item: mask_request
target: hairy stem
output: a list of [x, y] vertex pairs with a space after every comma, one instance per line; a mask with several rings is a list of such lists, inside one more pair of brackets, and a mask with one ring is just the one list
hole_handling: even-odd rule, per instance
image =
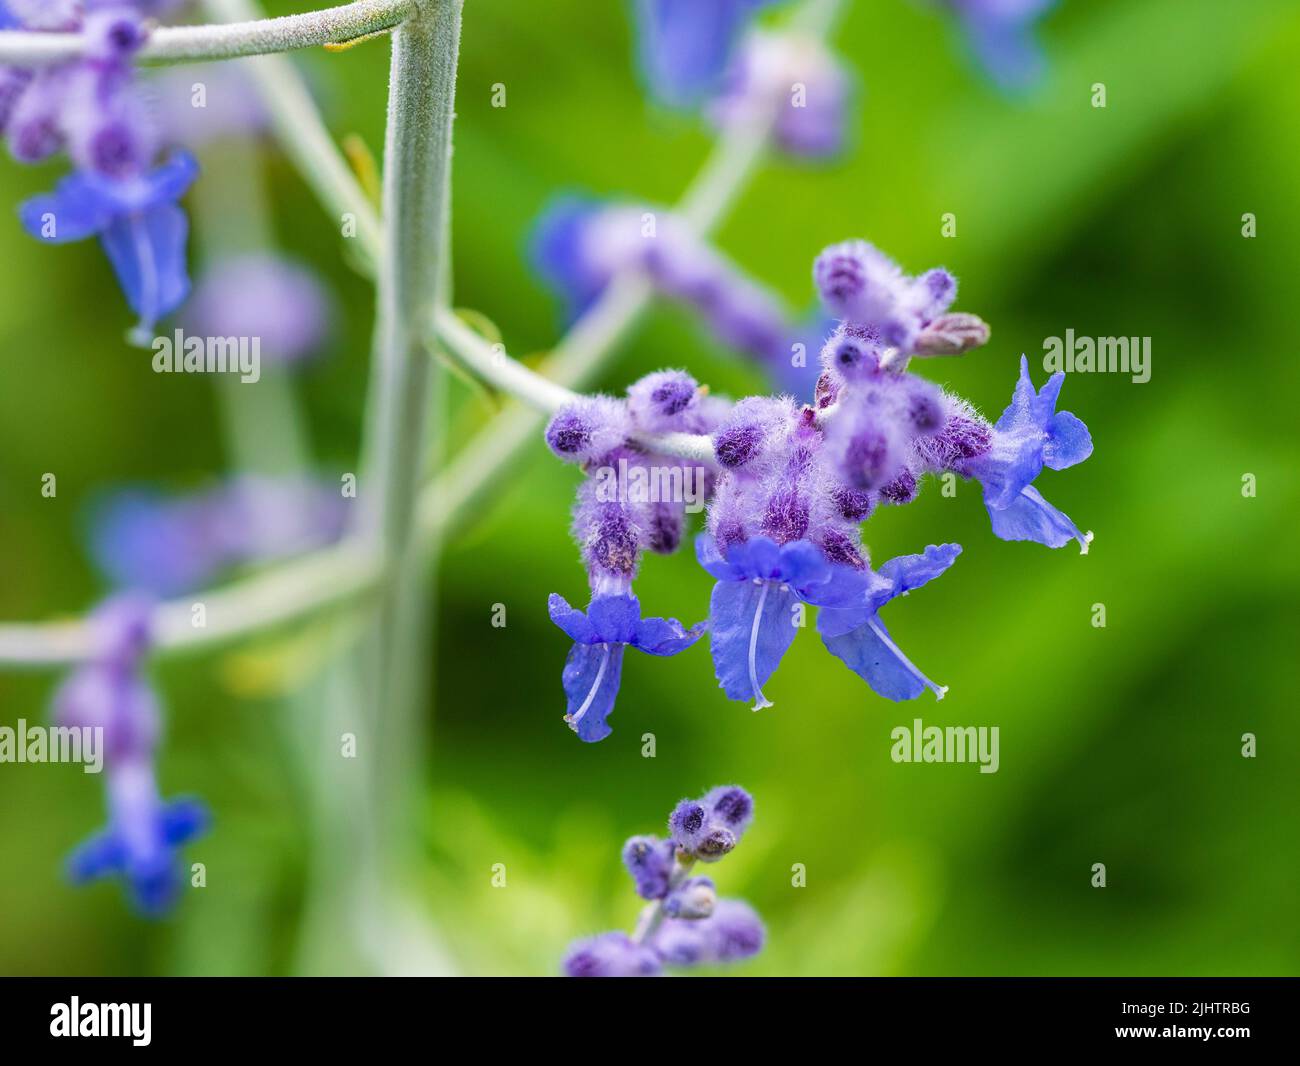
[[[430, 435], [427, 412], [441, 408], [441, 375], [435, 375], [424, 344], [426, 327], [447, 284], [445, 280], [453, 108], [462, 0], [438, 0], [421, 6], [393, 35], [384, 171], [384, 243], [379, 265], [374, 354], [359, 498], [363, 507], [357, 534], [377, 547], [387, 562], [371, 632], [358, 650], [358, 670], [367, 705], [371, 753], [366, 756], [375, 787], [372, 801], [379, 818], [377, 846], [383, 882], [399, 882], [415, 836], [413, 822], [424, 767], [421, 692], [426, 688], [424, 664], [432, 601], [421, 578], [423, 559], [413, 543], [415, 503], [425, 473], [422, 467]], [[388, 960], [390, 924], [374, 929], [376, 959]], [[400, 894], [378, 885], [373, 887], [395, 900]]]
[[[138, 55], [142, 61], [163, 63], [226, 59], [275, 53], [349, 41], [394, 28], [420, 8], [418, 0], [359, 0], [353, 3], [284, 17], [215, 24], [156, 28]], [[0, 36], [0, 63], [28, 67], [57, 64], [83, 55], [87, 46], [80, 34], [21, 31], [1, 31]]]

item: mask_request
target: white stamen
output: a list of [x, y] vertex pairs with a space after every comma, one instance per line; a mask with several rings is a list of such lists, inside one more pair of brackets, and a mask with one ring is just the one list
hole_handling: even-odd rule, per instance
[[600, 687], [608, 662], [610, 654], [610, 644], [602, 644], [602, 658], [593, 684], [585, 700], [577, 712], [572, 715], [566, 715], [565, 719], [576, 733], [580, 721], [591, 706]]
[[936, 699], [943, 699], [948, 690], [948, 686], [940, 686], [931, 681], [917, 668], [888, 636], [879, 622], [874, 617], [867, 623], [877, 637], [897, 658], [905, 668], [909, 672], [926, 687], [930, 689], [935, 693]]
[[761, 617], [769, 586], [769, 582], [763, 581], [761, 585], [761, 590], [756, 609], [751, 631], [748, 655], [748, 665], [751, 684], [756, 703], [751, 709], [757, 711], [774, 705], [771, 701], [767, 700], [761, 690], [756, 673], [756, 648]]

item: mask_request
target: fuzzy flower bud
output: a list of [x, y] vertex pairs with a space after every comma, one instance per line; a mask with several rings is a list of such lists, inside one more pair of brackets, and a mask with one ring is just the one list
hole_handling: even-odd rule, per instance
[[637, 430], [648, 433], [689, 432], [694, 430], [700, 406], [700, 390], [697, 381], [684, 371], [669, 370], [650, 373], [629, 387], [627, 405], [632, 422]]
[[630, 435], [631, 425], [625, 404], [604, 395], [581, 399], [560, 409], [552, 419], [546, 430], [546, 442], [558, 458], [582, 464], [600, 459], [625, 442]]
[[634, 880], [638, 895], [647, 900], [662, 899], [667, 895], [674, 864], [675, 846], [672, 840], [662, 840], [653, 836], [633, 836], [624, 845], [622, 856], [625, 865]]
[[563, 972], [570, 977], [646, 977], [658, 975], [661, 969], [659, 958], [652, 949], [636, 944], [623, 932], [608, 932], [578, 942], [571, 947], [563, 962]]
[[710, 877], [698, 876], [686, 880], [669, 894], [664, 902], [664, 913], [667, 917], [688, 920], [697, 920], [710, 917], [714, 911], [718, 901], [715, 887]]

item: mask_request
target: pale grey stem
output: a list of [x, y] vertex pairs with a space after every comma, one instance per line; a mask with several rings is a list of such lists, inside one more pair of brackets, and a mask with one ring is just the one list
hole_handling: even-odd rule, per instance
[[[138, 56], [145, 62], [177, 62], [224, 59], [281, 52], [349, 41], [394, 28], [420, 7], [418, 0], [359, 0], [353, 3], [284, 17], [217, 24], [155, 28]], [[20, 31], [0, 31], [0, 64], [32, 67], [56, 64], [83, 56], [87, 45], [79, 34]]]

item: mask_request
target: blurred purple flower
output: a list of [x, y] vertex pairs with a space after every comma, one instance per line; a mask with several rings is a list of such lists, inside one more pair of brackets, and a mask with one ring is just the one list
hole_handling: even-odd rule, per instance
[[194, 336], [259, 338], [262, 356], [272, 362], [294, 364], [317, 351], [331, 330], [331, 301], [318, 277], [305, 266], [268, 254], [256, 254], [220, 260], [200, 278], [182, 317], [183, 328]]
[[125, 490], [98, 506], [92, 520], [91, 552], [99, 568], [117, 587], [145, 589], [163, 596], [177, 595], [201, 587], [231, 567], [282, 558], [332, 542], [343, 533], [347, 507], [336, 487], [304, 477], [276, 478], [244, 474], [216, 488], [186, 497], [170, 498], [148, 490]]

